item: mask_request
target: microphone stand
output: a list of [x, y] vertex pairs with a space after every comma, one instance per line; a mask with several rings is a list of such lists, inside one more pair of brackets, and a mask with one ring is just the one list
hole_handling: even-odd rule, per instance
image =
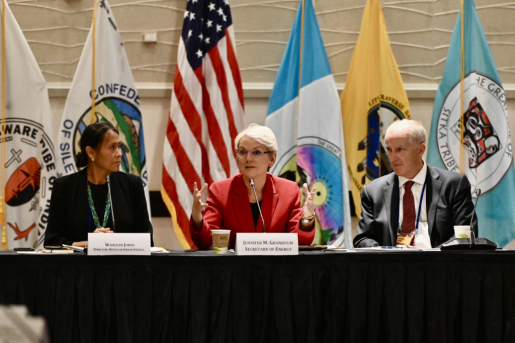
[[475, 233], [473, 229], [473, 220], [476, 208], [478, 203], [479, 197], [481, 194], [481, 190], [482, 189], [478, 188], [476, 190], [476, 202], [474, 206], [474, 209], [472, 213], [470, 225], [470, 248], [473, 249], [476, 244]]
[[263, 231], [265, 234], [265, 222], [262, 213], [259, 203], [256, 190], [255, 187], [253, 178], [250, 178], [250, 184], [252, 188], [255, 195], [256, 200], [256, 204], [257, 204], [260, 215], [262, 220], [263, 227]]
[[114, 210], [112, 197], [111, 192], [110, 180], [110, 176], [108, 175], [107, 174], [106, 178], [108, 186], [109, 197], [111, 206], [111, 213], [113, 225], [113, 230], [111, 231], [115, 232], [115, 223]]

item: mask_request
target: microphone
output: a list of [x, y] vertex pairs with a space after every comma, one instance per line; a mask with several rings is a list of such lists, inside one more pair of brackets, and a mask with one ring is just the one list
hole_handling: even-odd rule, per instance
[[261, 209], [260, 208], [260, 207], [254, 182], [253, 178], [250, 178], [250, 184], [252, 188], [255, 195], [256, 201], [258, 208], [262, 221], [263, 226], [263, 230], [264, 234], [266, 232], [265, 228], [265, 224]]
[[452, 238], [439, 246], [442, 251], [449, 250], [494, 250], [498, 248], [497, 244], [485, 238], [475, 238], [475, 234], [473, 228], [473, 221], [474, 215], [478, 202], [479, 197], [481, 194], [481, 190], [478, 188], [476, 191], [477, 198], [476, 202], [472, 216], [470, 224], [470, 239], [466, 238]]
[[114, 210], [112, 197], [111, 193], [110, 176], [108, 175], [107, 174], [106, 178], [108, 186], [108, 192], [110, 201], [111, 211], [112, 220], [113, 224], [113, 228], [112, 231], [115, 232], [115, 223]]
[[472, 248], [476, 245], [475, 234], [473, 228], [473, 220], [476, 208], [478, 203], [479, 197], [481, 194], [481, 190], [482, 189], [478, 188], [476, 190], [476, 202], [474, 206], [474, 209], [472, 213], [470, 225], [470, 248]]

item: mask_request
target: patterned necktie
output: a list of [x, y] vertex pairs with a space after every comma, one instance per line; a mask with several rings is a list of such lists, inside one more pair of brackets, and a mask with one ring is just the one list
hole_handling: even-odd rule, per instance
[[414, 183], [413, 181], [407, 181], [404, 185], [405, 190], [403, 198], [403, 214], [402, 233], [407, 234], [412, 232], [416, 229], [415, 225], [416, 215], [415, 210], [414, 197], [411, 189]]

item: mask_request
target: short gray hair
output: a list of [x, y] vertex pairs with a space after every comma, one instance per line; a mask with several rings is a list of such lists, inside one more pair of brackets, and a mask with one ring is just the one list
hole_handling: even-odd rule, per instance
[[409, 129], [410, 134], [409, 135], [409, 142], [412, 143], [416, 142], [419, 143], [426, 143], [426, 131], [421, 122], [414, 120], [403, 119], [401, 120], [397, 120], [393, 122], [387, 129], [387, 133], [391, 130], [396, 130]]
[[242, 138], [246, 136], [255, 140], [261, 144], [265, 146], [268, 152], [277, 152], [278, 148], [277, 141], [275, 135], [272, 130], [268, 127], [259, 125], [255, 123], [251, 123], [246, 129], [239, 133], [235, 139], [235, 149], [238, 150], [240, 141]]

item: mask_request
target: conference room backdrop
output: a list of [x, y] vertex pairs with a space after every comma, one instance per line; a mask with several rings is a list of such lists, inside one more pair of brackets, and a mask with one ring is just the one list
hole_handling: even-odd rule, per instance
[[[178, 43], [186, 6], [186, 0], [111, 0], [110, 4], [118, 25], [141, 99], [146, 143], [150, 190], [158, 191], [161, 186], [162, 150], [177, 54]], [[387, 0], [382, 1], [386, 23], [392, 46], [410, 101], [412, 118], [422, 121], [429, 130], [435, 93], [442, 75], [447, 52], [461, 0]], [[48, 83], [55, 135], [57, 135], [68, 90], [73, 78], [92, 20], [93, 0], [7, 0], [26, 38]], [[270, 94], [281, 59], [285, 49], [299, 1], [232, 0], [231, 4], [239, 63], [244, 87], [246, 115], [246, 122], [264, 123]], [[339, 91], [343, 89], [352, 55], [358, 37], [363, 11], [367, 0], [315, 0], [314, 5], [328, 57]], [[497, 65], [508, 98], [511, 132], [515, 127], [515, 21], [515, 4], [508, 0], [476, 0], [475, 4]], [[157, 41], [153, 43], [142, 42], [144, 33], [157, 33]]]

